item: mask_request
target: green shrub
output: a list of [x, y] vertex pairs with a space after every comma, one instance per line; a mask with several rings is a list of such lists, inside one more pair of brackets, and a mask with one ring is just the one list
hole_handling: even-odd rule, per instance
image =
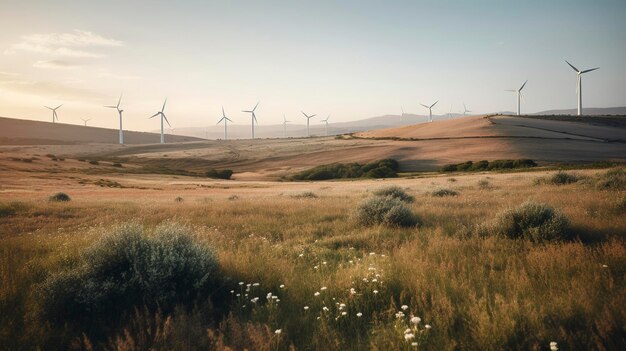
[[458, 196], [459, 194], [460, 193], [456, 191], [451, 189], [445, 188], [439, 188], [430, 193], [432, 194], [430, 195], [437, 197], [454, 196]]
[[43, 320], [56, 324], [76, 323], [86, 330], [95, 325], [109, 327], [120, 319], [122, 315], [136, 308], [146, 307], [152, 310], [170, 311], [177, 305], [190, 306], [214, 293], [220, 285], [217, 279], [218, 265], [214, 255], [209, 249], [196, 243], [186, 229], [172, 224], [158, 226], [153, 236], [146, 236], [139, 225], [124, 225], [112, 233], [103, 237], [86, 249], [76, 266], [50, 275], [37, 289], [39, 305], [38, 314]]
[[61, 192], [59, 192], [49, 197], [49, 201], [60, 202], [66, 202], [71, 200], [70, 196], [68, 194]]
[[318, 198], [318, 197], [314, 192], [310, 191], [304, 191], [299, 193], [293, 194], [290, 196], [293, 198]]
[[574, 174], [569, 173], [561, 171], [559, 171], [551, 176], [549, 181], [551, 184], [558, 185], [569, 184], [577, 182], [580, 178]]
[[486, 225], [483, 229], [485, 233], [493, 235], [499, 235], [514, 239], [522, 238], [537, 242], [556, 240], [569, 239], [569, 221], [567, 217], [559, 211], [548, 205], [529, 201], [514, 208], [510, 208], [503, 211], [496, 215], [494, 221]]
[[388, 178], [397, 177], [397, 172], [399, 168], [398, 162], [393, 159], [385, 159], [365, 164], [353, 163], [348, 163], [344, 164], [338, 163], [318, 166], [298, 173], [290, 177], [294, 180], [324, 180], [335, 179], [358, 178]]
[[618, 212], [626, 212], [626, 196], [622, 196], [622, 197], [618, 199], [615, 203], [615, 208], [617, 211]]
[[442, 172], [469, 171], [497, 170], [506, 169], [537, 167], [537, 165], [533, 160], [527, 159], [519, 159], [517, 160], [498, 160], [490, 161], [482, 160], [475, 163], [471, 161], [467, 161], [462, 163], [445, 165], [439, 170]]
[[414, 197], [406, 192], [404, 189], [398, 186], [390, 186], [378, 189], [373, 192], [374, 195], [379, 196], [390, 196], [392, 197], [408, 203], [412, 203], [414, 201]]
[[397, 198], [390, 196], [375, 196], [365, 200], [359, 204], [355, 213], [355, 220], [362, 225], [368, 226], [373, 225], [382, 225], [402, 227], [416, 226], [418, 222], [416, 217], [405, 203]]
[[233, 171], [229, 169], [219, 170], [216, 169], [212, 169], [208, 171], [207, 170], [206, 175], [207, 177], [217, 179], [227, 179], [225, 180], [231, 179], [231, 177], [233, 173]]
[[91, 160], [90, 159], [89, 164], [95, 165], [99, 165], [99, 161], [95, 160]]
[[600, 190], [622, 190], [626, 188], [626, 172], [621, 168], [616, 168], [607, 171], [603, 173], [597, 174], [594, 179], [595, 187]]
[[491, 184], [490, 184], [489, 180], [485, 179], [481, 179], [480, 181], [479, 179], [478, 185], [480, 189], [487, 189], [491, 188]]
[[488, 169], [489, 167], [489, 161], [483, 160], [477, 162], [472, 165], [471, 170], [475, 171], [479, 171]]

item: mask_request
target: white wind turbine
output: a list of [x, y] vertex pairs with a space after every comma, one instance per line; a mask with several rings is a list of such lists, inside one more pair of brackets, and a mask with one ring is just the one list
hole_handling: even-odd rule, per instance
[[224, 124], [224, 140], [228, 140], [227, 137], [227, 124], [230, 120], [231, 123], [233, 121], [227, 117], [226, 117], [223, 106], [222, 109], [222, 113], [223, 117], [217, 122], [217, 124], [221, 123], [223, 120]]
[[325, 119], [321, 121], [325, 123], [325, 135], [328, 136], [328, 121], [330, 117], [330, 115], [327, 115], [329, 116]]
[[79, 118], [84, 122], [84, 126], [87, 126], [87, 122], [91, 120], [92, 119], [87, 119]]
[[284, 117], [283, 126], [284, 138], [286, 138], [286, 127], [288, 122], [291, 122], [287, 120], [286, 119], [285, 115], [282, 117]]
[[466, 113], [471, 112], [473, 111], [469, 110], [468, 110], [464, 102], [463, 104], [464, 108], [463, 115], [465, 118], [466, 114]]
[[577, 72], [577, 114], [580, 116], [582, 113], [582, 74], [590, 72], [599, 69], [599, 67], [591, 69], [589, 69], [581, 71], [579, 70], [574, 66], [566, 60], [565, 62], [573, 69]]
[[45, 107], [51, 110], [52, 110], [52, 122], [55, 123], [55, 121], [58, 121], [58, 116], [56, 110], [60, 108], [60, 107], [64, 105], [62, 104], [54, 108], [52, 108], [47, 106], [43, 106]]
[[451, 113], [453, 105], [452, 103], [448, 114], [448, 119], [452, 118], [451, 117]]
[[124, 110], [120, 109], [120, 107], [122, 95], [120, 95], [117, 105], [113, 106], [104, 106], [107, 108], [112, 108], [116, 109], [119, 115], [119, 144], [124, 144], [123, 129], [123, 125], [122, 114]]
[[167, 119], [164, 113], [164, 109], [166, 105], [167, 99], [167, 97], [164, 102], [163, 106], [161, 110], [150, 117], [149, 116], [150, 119], [157, 116], [160, 116], [160, 143], [163, 144], [165, 143], [164, 132], [164, 119], [171, 128], [171, 125]]
[[522, 96], [521, 92], [528, 80], [526, 80], [524, 84], [517, 90], [507, 90], [505, 91], [517, 93], [517, 114], [518, 116], [522, 113], [519, 112], [521, 111], [520, 104], [521, 103], [520, 101]]
[[401, 107], [401, 114], [402, 112], [401, 117], [403, 117], [405, 116], [405, 113], [402, 106]]
[[424, 106], [424, 107], [429, 109], [429, 122], [432, 122], [432, 109], [438, 102], [437, 100], [436, 102], [429, 106], [422, 104], [420, 105]]
[[242, 110], [242, 112], [251, 113], [251, 123], [252, 139], [256, 138], [255, 137], [254, 130], [255, 132], [255, 122], [257, 122], [255, 111], [260, 102], [259, 100], [252, 110]]
[[301, 111], [303, 115], [304, 115], [306, 119], [307, 117], [307, 137], [310, 137], [309, 127], [309, 123], [310, 119], [316, 116], [314, 113], [314, 115], [310, 115], [310, 116], [305, 113], [302, 111]]

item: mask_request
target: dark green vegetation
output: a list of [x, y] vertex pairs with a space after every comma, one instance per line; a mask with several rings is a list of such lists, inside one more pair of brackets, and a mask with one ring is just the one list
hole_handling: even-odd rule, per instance
[[550, 176], [537, 178], [535, 181], [535, 184], [542, 184], [561, 185], [570, 184], [578, 182], [581, 178], [575, 174], [562, 171], [560, 171]]
[[455, 196], [459, 196], [459, 192], [455, 190], [447, 188], [440, 188], [431, 192], [431, 195], [435, 197]]
[[358, 178], [390, 178], [397, 177], [397, 172], [399, 168], [398, 162], [393, 159], [385, 159], [365, 164], [355, 163], [346, 163], [348, 164], [337, 163], [319, 166], [303, 171], [292, 176], [292, 180], [324, 180], [335, 179]]
[[516, 160], [498, 160], [490, 161], [484, 160], [475, 162], [469, 161], [463, 163], [446, 165], [441, 168], [440, 172], [475, 171], [500, 170], [524, 168], [536, 167], [538, 165], [533, 160], [527, 159], [518, 159]]
[[66, 202], [71, 200], [70, 196], [68, 194], [61, 192], [59, 192], [49, 197], [49, 201], [58, 202]]
[[212, 169], [208, 171], [207, 170], [206, 175], [207, 177], [217, 179], [230, 179], [233, 173], [233, 171], [228, 169], [219, 170], [215, 169]]

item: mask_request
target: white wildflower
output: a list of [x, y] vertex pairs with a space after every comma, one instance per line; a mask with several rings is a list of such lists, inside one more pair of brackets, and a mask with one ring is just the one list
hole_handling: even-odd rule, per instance
[[408, 341], [409, 341], [415, 338], [415, 335], [412, 333], [408, 333], [404, 335], [405, 340]]
[[355, 315], [360, 318], [360, 316], [361, 318], [363, 314], [360, 312], [359, 312]]
[[411, 318], [411, 323], [416, 324], [416, 325], [420, 323], [421, 319], [421, 318], [416, 316]]
[[425, 327], [426, 329], [430, 329], [433, 327], [429, 324], [426, 324]]
[[319, 296], [320, 294], [320, 292], [316, 292], [315, 291], [314, 296]]
[[282, 329], [276, 329], [275, 332], [275, 334], [281, 334], [282, 333]]
[[408, 306], [406, 305], [402, 305], [401, 308], [402, 310], [406, 311], [408, 308]]

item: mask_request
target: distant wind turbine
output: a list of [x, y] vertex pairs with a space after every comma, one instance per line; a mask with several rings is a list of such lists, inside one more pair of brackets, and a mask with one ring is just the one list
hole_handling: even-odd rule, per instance
[[228, 140], [227, 137], [227, 124], [230, 120], [231, 123], [233, 121], [226, 117], [223, 106], [222, 108], [222, 113], [223, 117], [217, 122], [217, 124], [221, 123], [223, 120], [224, 124], [224, 140]]
[[453, 105], [454, 104], [451, 104], [450, 109], [448, 115], [449, 120], [451, 117], [451, 113]]
[[124, 144], [123, 129], [123, 127], [122, 114], [124, 110], [120, 109], [120, 107], [122, 95], [120, 95], [117, 105], [113, 106], [104, 106], [107, 108], [112, 108], [116, 109], [119, 115], [119, 144]]
[[420, 105], [424, 106], [424, 107], [429, 109], [429, 122], [432, 122], [432, 109], [438, 102], [437, 100], [436, 102], [429, 106], [422, 104]]
[[522, 90], [528, 81], [527, 79], [526, 82], [517, 90], [507, 90], [505, 91], [517, 93], [517, 113], [518, 117], [521, 113], [520, 112], [520, 102], [522, 94], [521, 93]]
[[581, 71], [579, 70], [574, 66], [566, 60], [565, 62], [573, 69], [577, 72], [577, 113], [579, 116], [582, 115], [582, 74], [583, 74], [599, 69], [599, 67], [591, 69], [589, 69]]
[[255, 137], [255, 124], [257, 121], [255, 113], [255, 111], [260, 102], [259, 100], [252, 110], [244, 110], [241, 112], [251, 113], [251, 123], [252, 139], [256, 138]]
[[329, 116], [325, 119], [321, 121], [325, 123], [325, 135], [328, 136], [328, 121], [330, 117], [330, 115], [327, 115]]
[[284, 132], [284, 138], [286, 138], [286, 127], [288, 122], [291, 122], [287, 120], [286, 119], [285, 114], [284, 116], [283, 126]]
[[463, 104], [464, 108], [463, 115], [465, 118], [466, 114], [466, 113], [471, 112], [473, 111], [469, 110], [468, 110], [464, 102]]
[[402, 106], [401, 107], [401, 114], [402, 112], [401, 117], [403, 117], [405, 116], [405, 113]]
[[304, 115], [306, 119], [307, 117], [307, 137], [310, 137], [309, 127], [309, 123], [310, 119], [316, 116], [314, 113], [314, 115], [310, 115], [310, 116], [305, 113], [302, 111], [301, 111], [303, 115]]
[[84, 123], [84, 126], [87, 126], [87, 122], [91, 120], [92, 119], [85, 119], [81, 118], [81, 119]]
[[55, 123], [55, 121], [58, 121], [58, 116], [56, 110], [60, 108], [60, 107], [64, 105], [62, 104], [54, 108], [52, 108], [47, 106], [43, 106], [45, 107], [51, 110], [52, 110], [52, 122]]
[[164, 132], [164, 119], [171, 128], [171, 125], [167, 119], [164, 113], [164, 109], [166, 105], [167, 99], [167, 97], [164, 102], [163, 106], [161, 110], [150, 117], [149, 116], [150, 119], [157, 116], [160, 116], [160, 143], [163, 144], [165, 143]]

